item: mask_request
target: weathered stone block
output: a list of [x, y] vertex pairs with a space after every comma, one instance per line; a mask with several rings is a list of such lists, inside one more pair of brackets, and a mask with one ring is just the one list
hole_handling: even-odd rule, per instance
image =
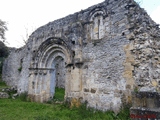
[[9, 95], [5, 92], [0, 92], [0, 98], [9, 98]]

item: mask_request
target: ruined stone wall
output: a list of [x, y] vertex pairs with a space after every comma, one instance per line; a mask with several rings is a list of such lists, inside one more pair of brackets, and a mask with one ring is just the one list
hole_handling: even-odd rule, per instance
[[26, 45], [25, 47], [23, 47], [19, 49], [12, 49], [10, 54], [6, 60], [4, 62], [3, 68], [2, 79], [8, 84], [6, 85], [18, 87], [18, 91], [21, 92], [29, 91], [28, 90], [28, 81], [29, 71], [30, 57], [29, 51]]
[[7, 59], [4, 61], [3, 66], [3, 72], [2, 70], [3, 74], [2, 72], [3, 81], [4, 79], [6, 83], [11, 86], [16, 85], [17, 87], [19, 79], [17, 79], [19, 75], [18, 68], [20, 68], [20, 61], [21, 57], [20, 59], [19, 56], [18, 57], [20, 51], [17, 50], [17, 55], [16, 53], [16, 50], [14, 49], [13, 49]]
[[[125, 72], [124, 62], [126, 58], [126, 53], [125, 55], [124, 47], [129, 44], [130, 41], [126, 39], [125, 34], [127, 34], [128, 30], [126, 26], [128, 22], [127, 17], [125, 17], [125, 13], [126, 9], [125, 10], [126, 3], [125, 5], [123, 1], [114, 2], [112, 1], [108, 1], [106, 7], [108, 13], [106, 18], [103, 21], [103, 27], [104, 27], [103, 31], [104, 37], [101, 39], [91, 39], [88, 43], [82, 50], [83, 58], [85, 62], [82, 76], [83, 76], [82, 80], [83, 86], [83, 97], [89, 104], [91, 106], [98, 109], [106, 110], [111, 109], [115, 111], [119, 109], [122, 103], [122, 99], [123, 93], [126, 89], [126, 80], [123, 76], [124, 70]], [[117, 7], [120, 6], [122, 7]]]
[[159, 47], [160, 43], [160, 34], [159, 25], [154, 22], [148, 15], [146, 12], [147, 11], [141, 10], [142, 9], [138, 6], [133, 7], [129, 8], [128, 13], [128, 20], [130, 24], [128, 29], [130, 30], [130, 34], [128, 37], [128, 39], [130, 39], [132, 43], [132, 47], [131, 52], [132, 56], [134, 56], [134, 61], [132, 64], [134, 67], [133, 75], [135, 79], [136, 87], [137, 87], [139, 91], [150, 91], [154, 92], [159, 91], [160, 71], [159, 61], [160, 61], [159, 55], [160, 53]]
[[[106, 1], [61, 19], [49, 23], [37, 29], [29, 38], [27, 45], [20, 50], [16, 50], [12, 52], [5, 62], [3, 72], [3, 79], [10, 85], [18, 85], [18, 89], [22, 91], [27, 91], [33, 100], [43, 102], [53, 97], [55, 91], [54, 90], [55, 84], [59, 87], [65, 87], [65, 99], [70, 100], [72, 104], [78, 105], [78, 102], [86, 102], [91, 107], [102, 110], [111, 110], [118, 111], [123, 103], [131, 102], [131, 91], [137, 89], [141, 91], [146, 90], [150, 90], [151, 86], [155, 90], [159, 90], [159, 28], [150, 18], [144, 10], [139, 7], [133, 0], [106, 0]], [[18, 69], [22, 64], [22, 70], [20, 73]]]

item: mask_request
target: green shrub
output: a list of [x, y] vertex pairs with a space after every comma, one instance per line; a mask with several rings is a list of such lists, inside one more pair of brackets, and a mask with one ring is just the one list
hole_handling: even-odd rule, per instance
[[2, 68], [4, 59], [9, 55], [9, 51], [7, 46], [1, 41], [0, 42], [0, 76], [2, 73]]
[[7, 86], [5, 82], [0, 80], [0, 86]]
[[0, 74], [0, 91], [3, 87], [4, 88], [8, 87], [4, 81], [3, 82]]
[[3, 57], [1, 58], [6, 57], [7, 57], [9, 53], [8, 47], [1, 41], [0, 42], [0, 57]]

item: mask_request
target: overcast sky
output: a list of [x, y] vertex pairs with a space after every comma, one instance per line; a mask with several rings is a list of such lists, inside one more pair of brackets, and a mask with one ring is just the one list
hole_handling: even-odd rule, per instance
[[[74, 13], [80, 11], [81, 9], [85, 9], [93, 5], [105, 1], [103, 0], [0, 0], [1, 5], [0, 6], [0, 19], [7, 22], [8, 31], [6, 33], [6, 39], [8, 43], [7, 46], [14, 47], [20, 47], [25, 44], [24, 43], [22, 39], [24, 38], [25, 40], [27, 30], [30, 35], [35, 29], [47, 23]], [[140, 5], [147, 10], [148, 14], [152, 17], [153, 20], [160, 24], [160, 0], [135, 0], [141, 3], [140, 4]]]

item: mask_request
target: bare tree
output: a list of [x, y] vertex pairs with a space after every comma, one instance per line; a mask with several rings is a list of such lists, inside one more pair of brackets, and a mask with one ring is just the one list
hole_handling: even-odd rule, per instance
[[26, 34], [24, 35], [26, 36], [22, 36], [21, 34], [22, 39], [24, 43], [24, 45], [26, 45], [29, 38], [29, 33], [28, 28], [25, 27]]
[[5, 22], [0, 19], [0, 41], [5, 42], [5, 33], [7, 30], [6, 22]]
[[23, 42], [24, 45], [26, 45], [28, 41], [29, 37], [34, 30], [35, 32], [36, 27], [32, 27], [34, 26], [30, 27], [24, 27], [25, 29], [25, 35], [21, 35]]

